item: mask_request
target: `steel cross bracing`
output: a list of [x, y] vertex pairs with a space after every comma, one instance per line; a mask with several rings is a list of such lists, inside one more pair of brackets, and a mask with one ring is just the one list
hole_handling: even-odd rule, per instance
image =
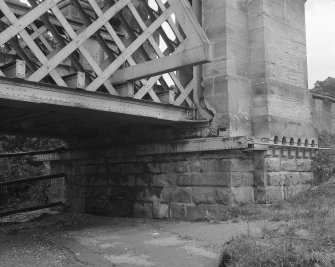
[[148, 2], [144, 0], [42, 0], [28, 0], [29, 6], [17, 2], [0, 0], [1, 19], [0, 24], [0, 43], [1, 49], [0, 76], [24, 78], [28, 81], [49, 83], [64, 87], [80, 88], [93, 92], [100, 92], [184, 107], [193, 108], [193, 91], [195, 86], [191, 72], [179, 70], [210, 61], [212, 56], [211, 45], [194, 15], [191, 7], [186, 0], [157, 0]]

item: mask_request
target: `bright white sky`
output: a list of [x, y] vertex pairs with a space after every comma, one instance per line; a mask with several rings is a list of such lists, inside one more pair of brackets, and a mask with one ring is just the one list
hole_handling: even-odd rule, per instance
[[308, 69], [309, 71], [309, 88], [314, 88], [314, 83], [318, 80], [323, 80], [330, 76], [335, 78], [335, 0], [307, 0], [306, 7], [307, 40]]

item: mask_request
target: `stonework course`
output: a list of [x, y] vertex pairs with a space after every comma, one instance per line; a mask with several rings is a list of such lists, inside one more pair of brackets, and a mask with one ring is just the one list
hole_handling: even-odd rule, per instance
[[135, 155], [130, 147], [118, 148], [116, 151], [122, 151], [122, 155], [115, 156], [114, 148], [82, 150], [71, 153], [67, 152], [52, 155], [49, 159], [52, 163], [53, 168], [59, 168], [67, 174], [66, 187], [67, 206], [73, 210], [109, 216], [117, 216], [180, 219], [222, 219], [227, 218], [229, 209], [237, 204], [254, 202], [262, 204], [283, 201], [306, 189], [311, 186], [314, 180], [312, 163], [313, 149], [305, 149], [304, 158], [298, 158], [298, 148], [291, 148], [287, 156], [275, 156], [283, 153], [276, 150], [286, 150], [276, 147], [268, 151], [244, 149], [229, 149], [218, 151], [206, 151], [187, 153], [174, 153], [149, 155]]
[[[223, 153], [222, 158], [215, 153], [204, 155], [197, 153], [178, 155], [166, 155], [137, 157], [135, 161], [119, 162], [114, 158], [107, 157], [98, 159], [89, 157], [73, 160], [66, 159], [66, 154], [62, 155], [63, 159], [56, 159], [54, 167], [61, 165], [67, 173], [67, 191], [68, 205], [72, 208], [87, 212], [113, 216], [128, 216], [158, 218], [191, 219], [208, 218], [218, 218], [225, 215], [228, 208], [238, 202], [248, 202], [253, 201], [253, 165], [251, 155], [236, 153], [234, 158], [230, 158], [233, 151], [227, 151], [227, 158]], [[64, 161], [68, 165], [64, 168]]]

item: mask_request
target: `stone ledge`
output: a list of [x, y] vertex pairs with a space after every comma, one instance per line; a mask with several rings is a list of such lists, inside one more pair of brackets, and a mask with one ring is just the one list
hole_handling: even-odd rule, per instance
[[[143, 156], [158, 155], [173, 154], [199, 152], [242, 149], [247, 149], [253, 146], [255, 138], [253, 137], [241, 137], [231, 138], [213, 137], [211, 138], [197, 138], [178, 140], [166, 142], [147, 144], [140, 144], [132, 146], [117, 146], [105, 148], [92, 148], [84, 150], [80, 149], [58, 153], [47, 154], [36, 157], [36, 161], [59, 161], [87, 159], [95, 158], [100, 156], [102, 157], [113, 158], [131, 156]], [[104, 155], [99, 155], [99, 151], [103, 154]], [[104, 153], [101, 152], [104, 149]]]

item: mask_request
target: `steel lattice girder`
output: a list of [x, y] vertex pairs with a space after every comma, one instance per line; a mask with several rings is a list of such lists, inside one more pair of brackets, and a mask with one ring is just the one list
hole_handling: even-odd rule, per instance
[[[81, 15], [83, 19], [82, 26], [74, 25], [72, 20], [67, 17], [61, 9], [63, 1], [59, 0], [45, 0], [41, 2], [34, 2], [30, 11], [19, 15], [14, 13], [20, 12], [17, 6], [0, 0], [0, 9], [5, 16], [1, 19], [9, 25], [0, 34], [0, 45], [8, 43], [18, 35], [24, 42], [24, 46], [37, 58], [37, 69], [31, 69], [27, 76], [28, 81], [39, 82], [47, 76], [50, 75], [56, 84], [62, 86], [68, 86], [59, 67], [65, 61], [69, 58], [75, 65], [71, 67], [81, 72], [85, 72], [87, 76], [86, 90], [95, 92], [103, 86], [110, 94], [119, 95], [114, 86], [128, 82], [136, 82], [138, 87], [133, 94], [134, 98], [141, 99], [148, 95], [155, 102], [162, 102], [157, 93], [153, 88], [158, 82], [165, 86], [165, 90], [170, 90], [162, 75], [167, 73], [172, 79], [176, 96], [173, 104], [179, 106], [184, 104], [193, 108], [192, 94], [194, 87], [192, 80], [185, 84], [180, 82], [174, 71], [181, 69], [208, 62], [212, 59], [212, 46], [194, 15], [190, 5], [186, 0], [168, 0], [165, 4], [160, 0], [155, 0], [158, 10], [153, 10], [144, 0], [149, 15], [145, 15], [149, 18], [146, 22], [134, 5], [135, 0], [110, 0], [111, 6], [100, 7], [95, 0], [88, 0], [88, 3], [74, 0], [73, 5]], [[94, 52], [84, 45], [90, 40], [95, 40], [108, 56], [103, 62], [97, 62], [94, 56]], [[131, 43], [125, 44], [110, 19], [120, 18], [124, 33], [130, 36]], [[58, 47], [53, 49], [42, 34], [49, 30], [60, 42]], [[84, 70], [76, 58], [74, 53], [78, 53], [88, 64], [91, 70]], [[124, 10], [130, 11], [130, 16], [137, 28], [130, 25], [124, 15]], [[170, 28], [174, 35], [174, 40], [169, 38], [163, 28], [164, 23]], [[162, 51], [157, 40], [157, 36], [166, 42], [168, 49]], [[96, 17], [86, 14], [87, 10], [81, 7], [84, 3]], [[118, 51], [114, 57], [113, 52], [110, 48], [111, 41]], [[144, 61], [133, 56], [139, 51]], [[153, 55], [148, 52], [144, 45], [149, 45]], [[41, 46], [41, 42], [47, 49], [47, 55]], [[34, 31], [31, 35], [28, 31], [28, 27]], [[61, 40], [64, 36], [68, 38], [66, 42]], [[57, 29], [62, 32], [57, 34]], [[6, 75], [0, 71], [0, 75]]]

